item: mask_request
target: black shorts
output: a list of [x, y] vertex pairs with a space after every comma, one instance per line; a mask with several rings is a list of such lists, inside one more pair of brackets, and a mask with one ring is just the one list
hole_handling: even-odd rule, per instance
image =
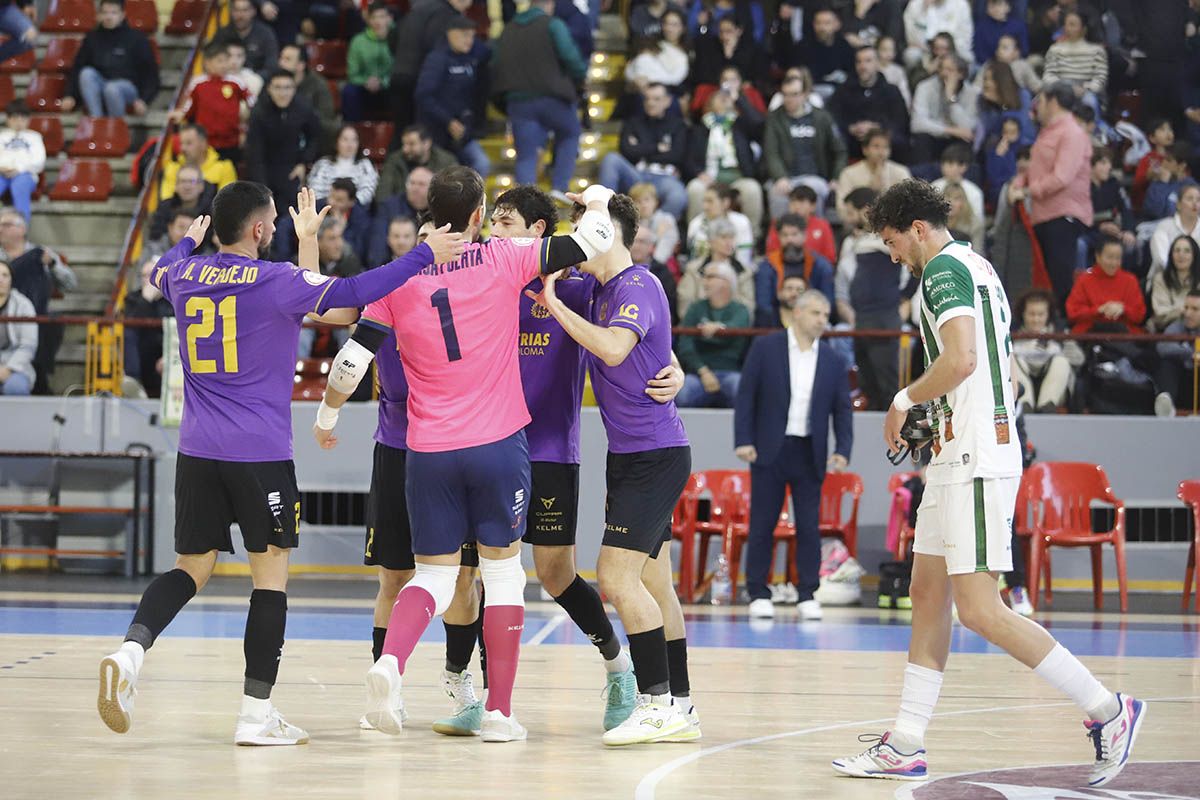
[[663, 543], [670, 542], [672, 514], [679, 498], [689, 479], [691, 468], [691, 447], [684, 446], [624, 454], [610, 452], [607, 457], [606, 482], [607, 486], [606, 521], [602, 545], [644, 552], [656, 559]]
[[246, 551], [253, 553], [267, 552], [268, 545], [289, 549], [297, 547], [300, 515], [300, 499], [293, 461], [239, 462], [199, 458], [179, 453], [176, 464], [175, 503], [175, 549], [178, 554], [202, 554], [214, 550], [234, 552], [230, 527], [235, 522], [239, 525]]
[[[406, 496], [406, 465], [407, 451], [376, 442], [374, 450], [372, 475], [367, 507], [367, 526], [364, 564], [392, 570], [415, 570], [410, 521]], [[478, 555], [474, 542], [467, 542], [462, 549], [462, 565], [478, 567]]]
[[579, 489], [579, 465], [549, 462], [532, 462], [532, 499], [524, 541], [535, 546], [573, 546], [576, 542]]

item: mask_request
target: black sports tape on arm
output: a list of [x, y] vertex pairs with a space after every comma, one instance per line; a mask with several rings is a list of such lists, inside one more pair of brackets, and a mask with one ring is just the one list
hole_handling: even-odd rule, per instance
[[587, 255], [580, 246], [570, 235], [551, 236], [547, 246], [547, 255], [542, 267], [542, 274], [550, 274], [586, 261]]
[[351, 338], [372, 353], [377, 353], [382, 346], [387, 336], [387, 332], [377, 326], [364, 322], [360, 322], [356, 327], [355, 331]]
[[383, 297], [404, 284], [409, 279], [434, 263], [433, 251], [427, 244], [422, 243], [407, 254], [381, 267], [364, 272], [349, 278], [336, 279], [322, 298], [317, 308], [317, 313], [323, 313], [331, 308], [363, 307]]

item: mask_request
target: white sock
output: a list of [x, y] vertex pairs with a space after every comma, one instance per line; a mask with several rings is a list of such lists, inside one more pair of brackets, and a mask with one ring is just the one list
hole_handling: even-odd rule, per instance
[[672, 695], [674, 704], [678, 706], [684, 714], [690, 713], [694, 708], [694, 703], [689, 695], [680, 696]]
[[242, 696], [241, 715], [257, 719], [265, 719], [268, 712], [271, 707], [271, 703], [269, 699], [261, 699], [252, 697], [247, 695]]
[[611, 674], [622, 673], [628, 671], [631, 666], [631, 661], [629, 656], [625, 649], [621, 648], [618, 653], [613, 659], [604, 661], [604, 666], [607, 672]]
[[1060, 644], [1056, 645], [1034, 670], [1036, 674], [1067, 696], [1089, 715], [1091, 720], [1105, 722], [1116, 716], [1120, 709], [1116, 695], [1103, 686], [1081, 662]]
[[126, 641], [121, 645], [120, 650], [130, 656], [133, 663], [135, 673], [140, 672], [144, 661], [145, 651], [141, 644], [131, 641]]
[[937, 702], [943, 680], [942, 672], [910, 663], [906, 666], [899, 713], [893, 731], [893, 739], [918, 748], [922, 747], [925, 733]]

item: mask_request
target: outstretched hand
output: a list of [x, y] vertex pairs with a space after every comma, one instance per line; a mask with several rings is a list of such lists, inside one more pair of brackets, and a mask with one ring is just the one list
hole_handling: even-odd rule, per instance
[[211, 217], [206, 215], [201, 215], [193, 220], [185, 236], [195, 242], [199, 245], [203, 240], [206, 233], [211, 223]]
[[551, 303], [556, 300], [555, 284], [560, 274], [557, 272], [542, 276], [543, 287], [541, 292], [535, 292], [529, 289], [524, 290], [526, 295], [540, 305], [549, 309]]
[[289, 209], [298, 238], [311, 238], [316, 236], [325, 217], [331, 207], [327, 205], [320, 212], [316, 212], [316, 196], [309, 187], [302, 187], [298, 193], [296, 207]]

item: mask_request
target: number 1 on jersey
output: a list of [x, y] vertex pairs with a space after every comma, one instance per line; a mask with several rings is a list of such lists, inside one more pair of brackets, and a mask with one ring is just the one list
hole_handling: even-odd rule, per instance
[[431, 296], [431, 305], [437, 309], [447, 353], [447, 357], [450, 362], [461, 360], [462, 357], [454, 324], [447, 288], [443, 288], [434, 292]]

